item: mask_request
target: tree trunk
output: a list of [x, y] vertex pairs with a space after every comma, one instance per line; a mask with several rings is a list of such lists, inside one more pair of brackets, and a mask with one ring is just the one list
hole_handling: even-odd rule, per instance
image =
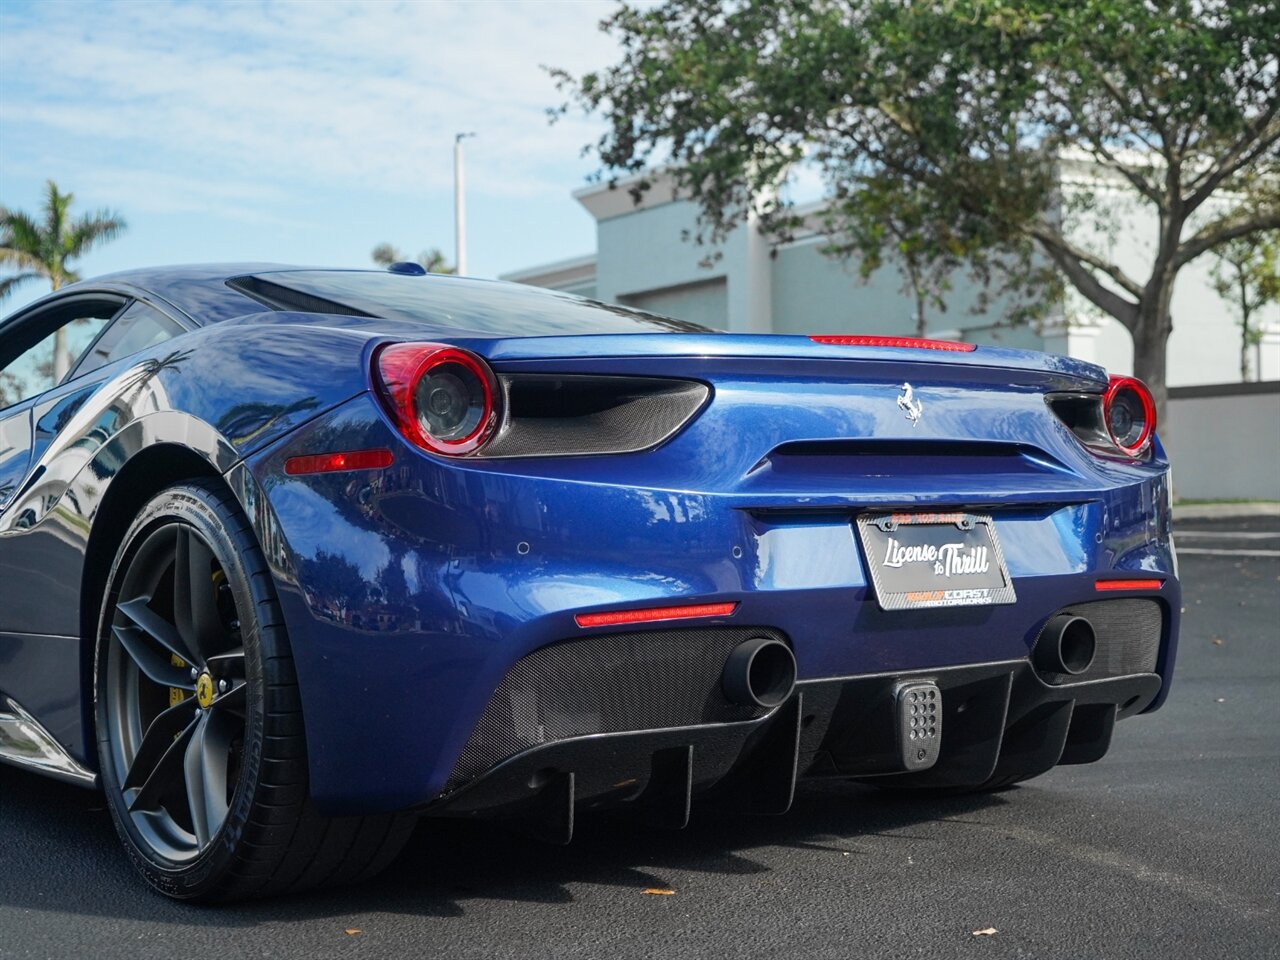
[[1167, 368], [1167, 347], [1172, 328], [1170, 305], [1172, 286], [1170, 282], [1164, 291], [1157, 292], [1155, 296], [1145, 298], [1139, 306], [1137, 327], [1132, 334], [1134, 350], [1134, 375], [1148, 386], [1155, 402], [1158, 429], [1163, 439], [1170, 434], [1167, 412], [1168, 389], [1166, 380]]

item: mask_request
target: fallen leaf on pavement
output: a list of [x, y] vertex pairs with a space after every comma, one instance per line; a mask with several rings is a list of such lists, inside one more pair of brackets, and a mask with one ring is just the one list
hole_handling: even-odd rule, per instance
[[1212, 640], [1212, 644], [1217, 646], [1221, 646], [1224, 642], [1223, 638], [1219, 637], [1214, 637]]
[[983, 929], [973, 931], [973, 936], [991, 936], [997, 934], [997, 929], [993, 927], [988, 927]]
[[675, 895], [675, 890], [668, 888], [658, 888], [657, 887], [644, 889], [643, 893], [647, 895], [662, 895], [660, 896]]
[[358, 928], [348, 928], [344, 931], [346, 935], [351, 936], [357, 935], [362, 933], [362, 930]]

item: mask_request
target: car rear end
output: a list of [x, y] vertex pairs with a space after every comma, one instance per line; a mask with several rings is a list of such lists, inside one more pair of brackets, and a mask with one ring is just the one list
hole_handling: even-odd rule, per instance
[[1141, 385], [1110, 382], [1096, 366], [1037, 354], [897, 340], [640, 333], [598, 336], [369, 338], [369, 389], [251, 458], [249, 467], [277, 517], [283, 606], [295, 641], [316, 802], [333, 813], [418, 807], [439, 814], [515, 817], [551, 839], [568, 839], [575, 808], [629, 803], [678, 826], [700, 802], [767, 812], [786, 810], [799, 777], [856, 777], [904, 786], [978, 787], [1105, 755], [1116, 721], [1157, 707], [1168, 690], [1180, 599], [1170, 529], [1168, 469]]

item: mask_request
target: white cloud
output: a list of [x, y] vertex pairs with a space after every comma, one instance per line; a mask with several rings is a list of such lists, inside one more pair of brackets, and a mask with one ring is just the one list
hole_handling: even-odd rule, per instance
[[452, 178], [452, 134], [474, 129], [480, 137], [468, 143], [468, 188], [497, 196], [564, 195], [591, 166], [578, 151], [599, 132], [596, 124], [574, 117], [548, 127], [545, 111], [561, 99], [540, 64], [547, 63], [579, 72], [611, 61], [617, 51], [596, 25], [613, 7], [603, 2], [348, 3], [314, 2], [165, 5], [137, 2], [66, 7], [51, 5], [9, 9], [0, 18], [0, 124], [72, 144], [83, 182], [100, 182], [120, 204], [161, 213], [196, 209], [250, 212], [264, 200], [358, 182], [366, 188], [410, 196], [447, 188]]

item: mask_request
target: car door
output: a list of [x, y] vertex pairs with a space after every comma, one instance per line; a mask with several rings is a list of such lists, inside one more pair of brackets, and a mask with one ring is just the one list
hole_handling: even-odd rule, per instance
[[0, 461], [0, 483], [6, 491], [0, 505], [0, 693], [14, 700], [75, 757], [83, 751], [80, 718], [80, 589], [83, 553], [91, 519], [91, 505], [77, 503], [68, 486], [80, 467], [109, 436], [86, 435], [71, 446], [50, 450], [76, 414], [112, 375], [111, 363], [183, 331], [182, 325], [145, 304], [117, 294], [90, 294], [68, 297], [6, 322], [0, 329]]

